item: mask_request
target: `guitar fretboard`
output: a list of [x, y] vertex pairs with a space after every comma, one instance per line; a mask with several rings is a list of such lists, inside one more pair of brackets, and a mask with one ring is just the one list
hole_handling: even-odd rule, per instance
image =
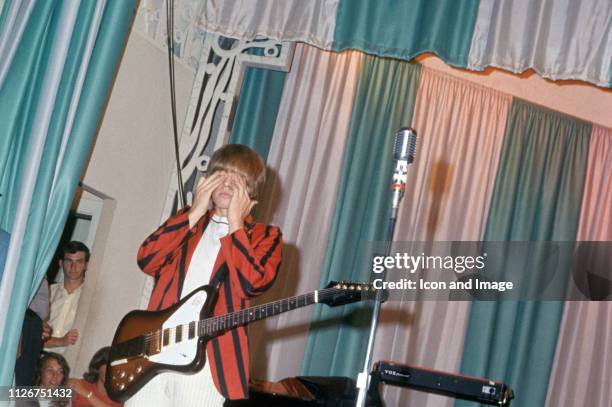
[[211, 317], [198, 322], [198, 335], [202, 336], [206, 335], [213, 336], [220, 332], [255, 321], [263, 319], [302, 307], [314, 304], [316, 296], [325, 295], [320, 292], [326, 290], [318, 290], [320, 291], [284, 299], [252, 307], [220, 316]]

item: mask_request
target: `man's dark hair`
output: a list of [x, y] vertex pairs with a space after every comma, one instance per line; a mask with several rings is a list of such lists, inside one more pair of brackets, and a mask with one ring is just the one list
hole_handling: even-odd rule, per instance
[[90, 251], [88, 247], [83, 243], [79, 241], [71, 241], [63, 246], [62, 251], [62, 260], [66, 254], [74, 254], [78, 252], [85, 252], [85, 259], [88, 263], [90, 256]]

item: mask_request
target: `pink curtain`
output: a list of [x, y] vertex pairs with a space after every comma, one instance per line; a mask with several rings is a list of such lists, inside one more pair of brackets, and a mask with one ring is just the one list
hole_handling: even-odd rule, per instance
[[[561, 329], [556, 351], [556, 356], [549, 384], [546, 406], [553, 407], [597, 406], [602, 407], [612, 405], [612, 301], [590, 302], [566, 302]], [[612, 241], [612, 130], [594, 125], [590, 143], [588, 165], [577, 241]]]
[[[493, 189], [511, 98], [507, 95], [423, 67], [412, 126], [419, 134], [416, 162], [409, 168], [407, 191], [401, 207], [394, 241], [468, 241], [481, 239], [486, 222], [490, 199]], [[452, 372], [458, 371], [463, 348], [463, 340], [470, 306], [470, 302], [428, 301], [387, 302], [383, 308], [380, 328], [377, 335], [374, 360], [388, 360]], [[387, 386], [383, 395], [387, 405], [450, 406], [454, 401], [449, 398]]]
[[[265, 302], [308, 292], [318, 289], [322, 263], [327, 249], [328, 235], [332, 222], [344, 151], [355, 91], [363, 55], [357, 52], [332, 53], [298, 43], [291, 71], [287, 78], [267, 163], [274, 173], [261, 196], [272, 198], [260, 203], [257, 216], [282, 228], [284, 240], [282, 269], [277, 281], [260, 302]], [[252, 355], [252, 374], [254, 378], [278, 381], [286, 377], [299, 375], [304, 353], [313, 307], [305, 307], [250, 326], [251, 349], [258, 349]]]

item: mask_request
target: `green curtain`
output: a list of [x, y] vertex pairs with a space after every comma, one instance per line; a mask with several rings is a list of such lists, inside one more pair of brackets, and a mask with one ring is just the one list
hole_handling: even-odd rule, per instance
[[610, 79], [608, 85], [609, 88], [612, 88], [612, 63], [610, 66], [610, 73], [609, 77]]
[[[365, 56], [357, 88], [343, 161], [343, 168], [328, 248], [321, 275], [321, 287], [331, 280], [361, 280], [365, 277], [359, 268], [359, 252], [363, 242], [385, 240], [390, 208], [393, 139], [396, 129], [411, 124], [421, 66], [402, 61], [369, 56]], [[337, 308], [315, 307], [301, 374], [310, 375], [337, 375], [354, 377], [362, 367], [367, 340], [371, 310], [370, 305], [356, 304]]]
[[6, 0], [3, 5], [0, 6], [0, 27], [2, 27], [4, 23], [8, 12], [9, 4]]
[[[484, 238], [485, 241], [572, 241], [576, 239], [587, 163], [591, 125], [549, 110], [514, 99], [508, 120], [500, 164]], [[552, 366], [563, 308], [563, 301], [520, 301], [492, 302], [481, 301], [473, 303], [469, 320], [461, 369], [462, 373], [507, 382], [516, 394], [515, 405], [540, 407], [545, 404], [549, 377]], [[557, 271], [556, 279], [566, 278], [570, 267], [567, 263]], [[469, 407], [471, 403], [459, 401], [454, 405]]]
[[9, 242], [10, 238], [10, 235], [4, 230], [0, 228], [0, 281], [1, 281], [4, 269], [4, 266], [8, 249]]
[[379, 1], [363, 0], [340, 0], [338, 8], [332, 50], [358, 49], [370, 54], [409, 60], [424, 52], [434, 52], [448, 64], [462, 67], [466, 67], [480, 1], [432, 0], [383, 0]]
[[[11, 295], [8, 315], [2, 337], [2, 352], [0, 356], [0, 385], [11, 385], [17, 346], [24, 314], [30, 299], [42, 280], [59, 240], [80, 177], [107, 100], [135, 7], [135, 1], [106, 2], [80, 95], [75, 95], [79, 68], [88, 62], [83, 60], [86, 44], [97, 3], [84, 1], [80, 4], [56, 96], [50, 100], [41, 98], [41, 86], [48, 72], [57, 33], [64, 22], [61, 11], [65, 4], [57, 1], [43, 1], [36, 4], [14, 58], [4, 86], [0, 90], [0, 136], [2, 140], [0, 152], [0, 166], [2, 173], [0, 183], [0, 227], [11, 230], [19, 194], [25, 181], [22, 177], [37, 111], [45, 106], [53, 111], [47, 132], [35, 186]], [[63, 155], [61, 154], [69, 107], [76, 96], [78, 103]]]
[[256, 151], [266, 160], [270, 147], [284, 86], [286, 72], [260, 68], [248, 68], [241, 91], [229, 142], [247, 145]]

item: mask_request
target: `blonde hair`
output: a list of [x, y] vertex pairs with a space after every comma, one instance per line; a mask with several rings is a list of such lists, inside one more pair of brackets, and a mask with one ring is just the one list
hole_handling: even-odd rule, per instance
[[260, 155], [252, 149], [244, 145], [238, 144], [228, 144], [215, 151], [208, 166], [208, 174], [211, 175], [218, 171], [223, 171], [234, 172], [242, 176], [246, 181], [248, 192], [251, 197], [256, 197], [261, 187], [265, 181], [266, 166]]

